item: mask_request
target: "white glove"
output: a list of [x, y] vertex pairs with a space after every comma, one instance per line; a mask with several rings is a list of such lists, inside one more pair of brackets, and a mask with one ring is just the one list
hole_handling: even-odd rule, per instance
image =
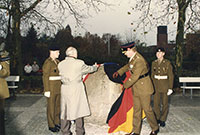
[[50, 91], [48, 91], [44, 93], [44, 96], [48, 97], [49, 99], [50, 95]]
[[0, 66], [0, 70], [3, 68], [1, 64]]
[[83, 81], [87, 75], [86, 74], [82, 76]]
[[168, 89], [167, 95], [169, 96], [170, 95], [174, 92], [173, 91], [172, 89]]

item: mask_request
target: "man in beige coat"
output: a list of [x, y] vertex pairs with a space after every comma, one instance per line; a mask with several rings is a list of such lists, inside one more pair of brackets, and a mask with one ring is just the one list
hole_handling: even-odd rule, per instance
[[60, 52], [58, 47], [54, 45], [53, 45], [49, 47], [50, 56], [45, 61], [42, 68], [43, 72], [43, 76], [44, 94], [47, 98], [47, 117], [49, 130], [53, 132], [58, 132], [60, 129], [60, 93], [61, 83], [60, 79], [57, 79], [59, 75], [58, 66], [59, 60], [57, 59], [59, 56]]
[[68, 47], [70, 48], [67, 48], [66, 53], [67, 57], [57, 65], [61, 76], [62, 85], [61, 88], [61, 130], [63, 134], [64, 135], [72, 135], [72, 133], [70, 130], [71, 124], [71, 120], [75, 120], [76, 126], [76, 135], [84, 135], [85, 133], [84, 125], [84, 121], [83, 117], [89, 116], [90, 115], [90, 111], [84, 85], [82, 80], [82, 76], [89, 73], [93, 72], [97, 70], [97, 65], [89, 66], [84, 63], [85, 62], [77, 58], [77, 52], [76, 48], [72, 47]]
[[126, 135], [139, 135], [141, 131], [142, 111], [143, 110], [144, 110], [148, 123], [149, 123], [152, 130], [150, 134], [151, 135], [156, 135], [159, 131], [159, 129], [154, 113], [150, 104], [151, 100], [151, 96], [153, 92], [154, 92], [152, 83], [148, 71], [149, 73], [148, 65], [144, 58], [136, 51], [135, 43], [133, 42], [132, 42], [121, 46], [122, 50], [123, 48], [123, 53], [129, 58], [130, 58], [128, 63], [116, 72], [113, 74], [113, 78], [115, 78], [119, 75], [123, 75], [125, 72], [130, 71], [131, 75], [130, 77], [123, 85], [124, 88], [128, 88], [130, 87], [132, 88], [133, 96], [134, 111], [133, 118], [133, 129], [132, 133]]
[[[157, 59], [156, 60], [152, 62], [151, 71], [151, 78], [152, 78], [155, 90], [154, 99], [154, 111], [156, 115], [157, 120], [161, 127], [163, 127], [165, 126], [165, 122], [167, 118], [167, 115], [169, 110], [168, 101], [168, 97], [167, 93], [171, 91], [172, 91], [173, 86], [173, 82], [174, 78], [172, 66], [170, 61], [164, 58], [165, 52], [164, 48], [160, 47], [156, 49], [156, 55]], [[161, 105], [162, 103], [162, 107]]]
[[8, 58], [8, 51], [7, 53], [4, 49], [4, 44], [1, 44], [0, 47], [0, 135], [5, 135], [5, 129], [4, 114], [4, 110], [5, 98], [8, 98], [10, 96], [9, 93], [8, 86], [6, 80], [4, 79], [10, 75], [10, 71], [9, 62], [7, 58]]

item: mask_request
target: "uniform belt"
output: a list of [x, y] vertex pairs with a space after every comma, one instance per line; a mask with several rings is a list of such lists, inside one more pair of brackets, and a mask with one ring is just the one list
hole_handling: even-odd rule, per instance
[[159, 80], [163, 79], [167, 79], [169, 77], [167, 76], [154, 75], [154, 78]]
[[141, 79], [149, 75], [149, 72], [148, 72], [143, 75], [139, 76], [139, 79]]
[[49, 80], [61, 80], [61, 76], [51, 76], [50, 75]]

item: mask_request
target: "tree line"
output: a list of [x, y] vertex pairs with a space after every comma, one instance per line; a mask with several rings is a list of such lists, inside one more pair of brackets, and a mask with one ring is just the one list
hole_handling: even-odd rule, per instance
[[[77, 48], [78, 52], [79, 58], [84, 60], [87, 64], [94, 64], [95, 62], [99, 63], [110, 62], [114, 62], [118, 63], [123, 64], [126, 62], [126, 57], [121, 54], [120, 46], [122, 43], [117, 35], [105, 34], [101, 37], [96, 34], [91, 34], [88, 32], [82, 37], [83, 36], [78, 36], [74, 37], [71, 32], [71, 29], [69, 25], [66, 26], [66, 28], [60, 30], [52, 37], [48, 36], [45, 34], [40, 37], [39, 38], [37, 32], [35, 29], [33, 25], [29, 28], [29, 29], [27, 33], [21, 38], [22, 42], [21, 47], [21, 57], [22, 55], [21, 62], [24, 67], [27, 63], [33, 63], [33, 61], [37, 61], [37, 62], [40, 66], [40, 68], [45, 60], [45, 59], [49, 57], [49, 46], [54, 45], [58, 46], [60, 49], [60, 55], [59, 59], [62, 60], [65, 58], [65, 53], [66, 49], [70, 46], [73, 46]], [[11, 70], [13, 74], [19, 74], [18, 71], [17, 66], [13, 66], [16, 62], [14, 57], [15, 57], [13, 48], [14, 48], [14, 44], [12, 48], [11, 46], [6, 46], [6, 51], [7, 49], [10, 53], [11, 61]], [[110, 45], [110, 52], [108, 52], [108, 48], [109, 46], [107, 45]], [[108, 39], [109, 36], [109, 41]]]
[[[24, 1], [18, 0], [0, 0], [0, 35], [6, 35], [6, 44], [10, 47], [7, 47], [11, 49], [11, 53], [13, 57], [13, 61], [12, 66], [19, 71], [17, 71], [21, 76], [22, 72], [23, 64], [24, 59], [22, 51], [24, 42], [24, 37], [21, 36], [21, 31], [25, 29], [25, 27], [30, 26], [31, 22], [40, 27], [44, 31], [50, 33], [54, 33], [58, 29], [63, 28], [62, 22], [71, 15], [75, 19], [77, 24], [81, 26], [81, 19], [85, 18], [90, 15], [91, 11], [100, 12], [102, 7], [108, 7], [111, 5], [105, 0], [91, 0], [87, 2], [83, 1], [73, 1], [59, 0], [59, 2], [55, 0], [28, 0]], [[168, 1], [161, 0], [155, 1], [147, 0], [145, 1], [138, 1], [134, 3], [130, 3], [131, 9], [128, 14], [136, 13], [140, 15], [138, 20], [131, 23], [136, 29], [132, 31], [136, 32], [138, 27], [144, 29], [144, 34], [151, 30], [146, 28], [149, 26], [153, 27], [153, 26], [162, 24], [166, 25], [172, 23], [177, 26], [176, 35], [176, 42], [175, 65], [177, 77], [178, 76], [182, 75], [183, 61], [183, 50], [185, 46], [184, 41], [184, 35], [189, 31], [194, 32], [198, 28], [200, 15], [199, 14], [199, 4], [198, 0], [166, 0]], [[51, 13], [47, 12], [47, 8], [51, 7], [53, 13], [59, 14], [58, 18], [54, 18]], [[95, 50], [94, 45], [91, 49], [94, 56], [97, 55], [99, 50]], [[95, 43], [98, 36], [92, 35], [91, 39], [96, 39], [91, 42]], [[51, 38], [49, 38], [50, 42], [60, 42]], [[85, 41], [85, 37], [77, 40]], [[72, 40], [74, 41], [79, 37], [76, 37]], [[133, 16], [134, 20], [136, 18]]]

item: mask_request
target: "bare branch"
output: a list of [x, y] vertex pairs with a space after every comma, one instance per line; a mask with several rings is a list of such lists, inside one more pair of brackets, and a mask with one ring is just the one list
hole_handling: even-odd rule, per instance
[[33, 4], [21, 13], [21, 17], [22, 17], [27, 14], [27, 13], [35, 8], [42, 0], [36, 0]]

